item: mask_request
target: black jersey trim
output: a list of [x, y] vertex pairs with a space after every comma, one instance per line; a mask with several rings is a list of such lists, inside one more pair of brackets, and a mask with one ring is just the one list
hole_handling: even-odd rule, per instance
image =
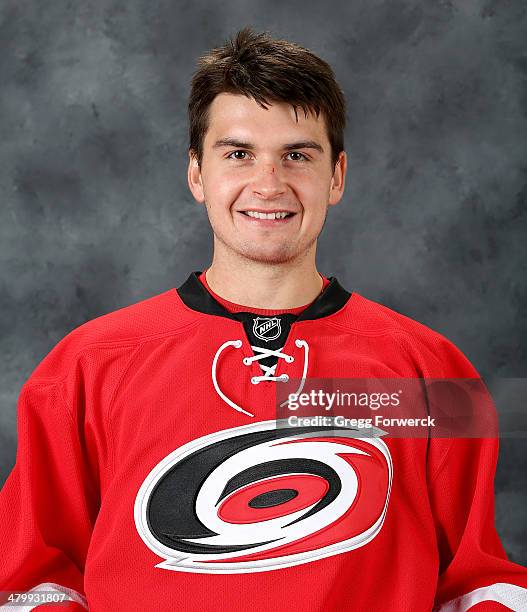
[[[237, 313], [232, 313], [215, 299], [199, 279], [200, 271], [193, 271], [182, 285], [177, 288], [179, 296], [186, 306], [193, 310], [207, 314], [221, 316], [238, 321]], [[351, 293], [342, 287], [336, 277], [328, 277], [329, 283], [321, 294], [316, 298], [314, 302], [298, 315], [297, 321], [319, 319], [333, 314], [342, 308], [351, 297]]]

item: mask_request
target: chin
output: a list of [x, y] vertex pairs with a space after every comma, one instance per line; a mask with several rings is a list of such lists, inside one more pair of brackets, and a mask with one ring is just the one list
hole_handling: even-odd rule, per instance
[[281, 264], [289, 262], [297, 258], [299, 254], [288, 247], [270, 250], [265, 248], [261, 249], [255, 249], [255, 247], [241, 250], [240, 254], [251, 261], [269, 264]]

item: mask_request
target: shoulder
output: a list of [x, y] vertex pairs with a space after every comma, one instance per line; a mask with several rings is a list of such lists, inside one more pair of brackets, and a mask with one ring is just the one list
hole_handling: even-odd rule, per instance
[[417, 338], [436, 340], [443, 338], [442, 334], [423, 323], [409, 317], [400, 312], [381, 303], [368, 298], [357, 292], [353, 292], [346, 306], [342, 311], [341, 321], [346, 327], [366, 334], [399, 333], [408, 333]]
[[341, 319], [346, 328], [353, 333], [371, 336], [382, 336], [395, 342], [410, 356], [412, 360], [418, 362], [424, 374], [437, 377], [470, 377], [479, 376], [477, 372], [464, 353], [448, 338], [440, 332], [421, 322], [403, 314], [381, 303], [354, 292], [351, 297]]
[[184, 308], [175, 288], [139, 301], [91, 319], [73, 329], [57, 342], [32, 373], [31, 378], [46, 379], [60, 378], [82, 359], [89, 355], [106, 353], [116, 358], [121, 355], [124, 360], [140, 345], [148, 340], [176, 334], [197, 323], [196, 319], [188, 309]]

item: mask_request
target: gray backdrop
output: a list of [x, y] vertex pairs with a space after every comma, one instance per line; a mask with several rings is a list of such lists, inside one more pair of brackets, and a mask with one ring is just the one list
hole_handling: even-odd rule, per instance
[[[318, 267], [325, 275], [336, 275], [344, 285], [439, 330], [462, 349], [483, 376], [522, 377], [527, 373], [526, 215], [527, 11], [524, 0], [488, 0], [344, 0], [327, 5], [319, 1], [266, 2], [117, 0], [103, 2], [3, 0], [0, 6], [0, 222], [1, 289], [0, 296], [0, 483], [4, 482], [16, 459], [16, 402], [21, 385], [44, 355], [68, 332], [89, 319], [179, 285], [191, 270], [202, 269], [211, 261], [211, 235], [204, 209], [194, 203], [186, 184], [186, 103], [189, 82], [198, 55], [247, 24], [306, 45], [332, 64], [348, 99], [350, 123], [345, 136], [351, 165], [344, 200], [330, 212], [318, 250]], [[511, 559], [526, 565], [527, 440], [502, 440], [496, 483], [497, 528]]]

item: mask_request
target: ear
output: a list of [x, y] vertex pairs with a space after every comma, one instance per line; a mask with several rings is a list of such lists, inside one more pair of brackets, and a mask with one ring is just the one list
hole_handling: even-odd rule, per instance
[[193, 151], [189, 151], [189, 161], [187, 177], [189, 188], [197, 202], [202, 204], [205, 200], [205, 197], [201, 173], [201, 169], [198, 163], [197, 157]]
[[331, 182], [329, 196], [329, 205], [334, 205], [338, 203], [342, 197], [345, 185], [345, 177], [347, 166], [347, 157], [345, 151], [341, 151], [335, 165], [334, 172]]

